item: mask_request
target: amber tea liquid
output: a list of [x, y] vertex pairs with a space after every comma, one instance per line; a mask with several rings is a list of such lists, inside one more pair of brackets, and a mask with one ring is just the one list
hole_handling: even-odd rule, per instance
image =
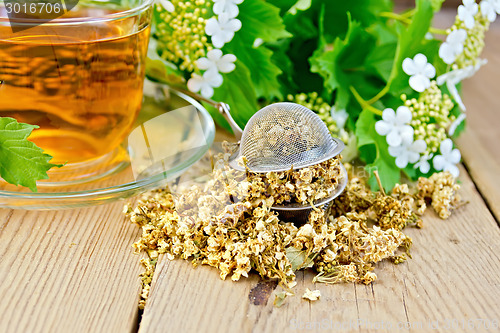
[[[127, 33], [140, 24], [138, 17], [105, 22], [98, 22], [77, 27], [39, 26], [14, 34], [9, 26], [0, 26], [0, 82], [0, 117], [14, 117], [19, 121], [40, 126], [29, 138], [53, 157], [53, 162], [79, 162], [99, 157], [114, 150], [129, 134], [141, 106], [145, 63], [149, 34], [149, 23], [134, 33]], [[83, 17], [112, 13], [102, 9], [71, 10], [66, 16]]]

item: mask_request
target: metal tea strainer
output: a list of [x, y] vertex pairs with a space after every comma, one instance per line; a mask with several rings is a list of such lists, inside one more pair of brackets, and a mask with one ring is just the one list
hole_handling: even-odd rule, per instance
[[241, 156], [245, 156], [247, 160], [247, 166], [252, 172], [261, 173], [283, 171], [311, 166], [325, 161], [336, 156], [343, 150], [344, 146], [342, 141], [331, 136], [325, 124], [316, 113], [301, 105], [293, 103], [275, 103], [261, 109], [251, 117], [243, 131], [238, 152], [229, 162], [232, 167], [239, 170], [245, 170], [244, 166], [238, 163]]
[[[343, 150], [344, 144], [341, 140], [331, 137], [329, 130], [325, 124], [316, 113], [301, 105], [293, 103], [275, 103], [261, 109], [250, 118], [242, 133], [239, 149], [236, 154], [232, 156], [229, 162], [230, 166], [238, 170], [245, 170], [245, 166], [241, 164], [240, 157], [245, 155], [246, 165], [252, 172], [261, 173], [284, 171], [292, 169], [298, 169], [318, 164], [336, 156]], [[271, 208], [277, 212], [284, 221], [292, 221], [298, 223], [305, 223], [314, 207], [322, 208], [327, 208], [335, 198], [341, 194], [347, 185], [347, 172], [341, 164], [342, 175], [340, 175], [339, 183], [330, 196], [311, 205], [293, 204], [275, 205]]]
[[[343, 150], [344, 144], [341, 140], [331, 137], [329, 130], [325, 124], [316, 113], [301, 105], [293, 103], [277, 103], [266, 106], [252, 116], [242, 131], [231, 116], [228, 105], [224, 103], [218, 103], [205, 98], [201, 99], [211, 104], [219, 110], [229, 123], [237, 138], [241, 137], [238, 151], [230, 158], [229, 165], [235, 169], [245, 171], [245, 166], [241, 164], [240, 157], [245, 155], [246, 165], [252, 172], [259, 173], [276, 172], [302, 168], [318, 164], [336, 156]], [[310, 205], [292, 204], [276, 205], [271, 208], [278, 212], [282, 220], [300, 223], [305, 223], [311, 211], [316, 207], [328, 207], [334, 199], [342, 193], [347, 184], [347, 172], [341, 163], [342, 174], [339, 179], [339, 183], [330, 196], [314, 203], [314, 207]]]

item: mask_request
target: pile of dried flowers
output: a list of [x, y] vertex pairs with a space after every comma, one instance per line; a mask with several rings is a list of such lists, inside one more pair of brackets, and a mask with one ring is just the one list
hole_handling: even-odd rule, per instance
[[[448, 172], [435, 174], [428, 179], [422, 177], [418, 182], [416, 194], [411, 194], [407, 185], [397, 185], [389, 195], [384, 192], [372, 192], [362, 179], [351, 175], [346, 189], [327, 211], [320, 209], [313, 210], [306, 224], [299, 226], [281, 220], [271, 208], [274, 203], [289, 202], [302, 202], [327, 196], [326, 188], [335, 187], [340, 176], [339, 157], [314, 166], [293, 171], [259, 174], [237, 171], [227, 166], [231, 152], [227, 150], [213, 158], [213, 170], [209, 181], [202, 185], [195, 185], [175, 191], [180, 195], [175, 195], [167, 189], [156, 190], [145, 195], [134, 208], [126, 206], [124, 211], [131, 220], [142, 228], [142, 237], [133, 245], [137, 252], [146, 250], [151, 260], [142, 260], [147, 270], [142, 276], [143, 286], [140, 307], [143, 307], [147, 298], [152, 275], [159, 254], [165, 254], [169, 260], [180, 258], [191, 261], [193, 265], [206, 264], [218, 269], [223, 280], [230, 275], [233, 282], [247, 276], [253, 270], [265, 279], [276, 279], [285, 291], [277, 296], [277, 304], [281, 303], [295, 285], [295, 270], [311, 268], [318, 272], [313, 281], [322, 283], [353, 282], [369, 284], [377, 278], [373, 270], [376, 263], [388, 258], [395, 263], [405, 261], [411, 244], [411, 239], [401, 231], [410, 224], [420, 227], [420, 217], [429, 201], [441, 218], [447, 218], [452, 208], [458, 204], [457, 185], [454, 178]], [[353, 169], [347, 164], [348, 172]]]

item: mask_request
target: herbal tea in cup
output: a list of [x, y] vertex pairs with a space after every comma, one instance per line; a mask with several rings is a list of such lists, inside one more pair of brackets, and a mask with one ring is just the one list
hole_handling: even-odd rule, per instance
[[[78, 5], [60, 17], [41, 24], [32, 19], [8, 19], [7, 10], [14, 10], [0, 3], [0, 117], [12, 117], [21, 122], [38, 125], [39, 129], [34, 130], [29, 139], [53, 156], [52, 163], [72, 163], [92, 160], [110, 153], [116, 149], [130, 132], [141, 107], [146, 55], [150, 30], [151, 2], [138, 0], [135, 8], [116, 9], [116, 2], [90, 2], [86, 5]], [[10, 26], [17, 25], [25, 27], [18, 32]]]

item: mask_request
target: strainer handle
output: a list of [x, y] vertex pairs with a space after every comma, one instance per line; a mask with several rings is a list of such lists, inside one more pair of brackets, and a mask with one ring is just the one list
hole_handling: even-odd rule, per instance
[[240, 140], [242, 135], [242, 131], [241, 129], [236, 122], [235, 122], [230, 113], [230, 108], [228, 104], [220, 102], [218, 103], [214, 102], [213, 106], [217, 108], [218, 110], [224, 117], [229, 124], [237, 140]]
[[228, 104], [220, 102], [217, 102], [211, 99], [202, 96], [198, 94], [182, 88], [177, 86], [171, 86], [175, 89], [186, 95], [205, 102], [216, 108], [223, 116], [229, 124], [235, 136], [238, 141], [240, 140], [243, 132], [241, 128], [238, 125], [232, 117], [230, 113], [230, 108]]

